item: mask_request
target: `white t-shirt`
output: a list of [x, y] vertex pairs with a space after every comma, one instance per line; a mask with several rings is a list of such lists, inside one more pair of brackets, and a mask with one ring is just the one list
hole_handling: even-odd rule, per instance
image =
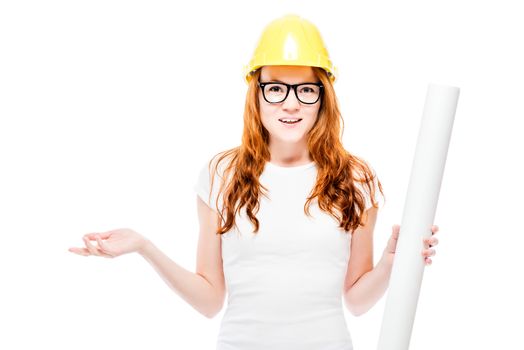
[[[226, 309], [221, 322], [216, 350], [353, 350], [352, 342], [343, 311], [343, 288], [350, 252], [351, 234], [338, 227], [336, 219], [319, 209], [316, 198], [310, 208], [311, 218], [304, 213], [303, 208], [307, 198], [315, 184], [317, 169], [314, 162], [294, 167], [282, 167], [268, 161], [259, 180], [268, 190], [269, 199], [261, 195], [259, 212], [255, 214], [260, 224], [259, 233], [253, 234], [254, 227], [247, 217], [244, 207], [235, 219], [236, 226], [221, 236], [223, 267], [228, 297]], [[208, 199], [210, 188], [210, 176], [207, 162], [201, 169], [198, 181], [194, 188], [200, 198], [216, 211], [215, 201], [222, 178], [215, 174], [211, 203]], [[366, 197], [367, 207], [371, 207], [371, 200]], [[218, 205], [221, 210], [222, 194]]]

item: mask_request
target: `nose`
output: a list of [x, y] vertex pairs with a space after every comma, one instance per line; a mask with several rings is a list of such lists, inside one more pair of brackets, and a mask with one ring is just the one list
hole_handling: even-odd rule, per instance
[[282, 106], [283, 110], [298, 110], [300, 107], [300, 101], [298, 100], [295, 92], [294, 89], [290, 89], [287, 98], [283, 101], [283, 105]]

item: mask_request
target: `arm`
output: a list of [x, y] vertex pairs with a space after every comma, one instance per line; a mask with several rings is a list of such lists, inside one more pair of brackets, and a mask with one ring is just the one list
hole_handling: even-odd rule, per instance
[[[400, 231], [400, 225], [393, 225], [392, 234], [387, 243], [379, 263], [371, 270], [363, 274], [353, 283], [349, 289], [345, 289], [344, 298], [346, 305], [356, 317], [366, 312], [382, 297], [388, 286], [392, 270], [396, 247]], [[423, 238], [424, 246], [422, 253], [426, 265], [430, 265], [432, 260], [428, 257], [435, 255], [435, 249], [430, 249], [439, 243], [435, 237]], [[431, 227], [432, 234], [438, 231], [438, 226], [434, 225]]]
[[377, 266], [373, 267], [373, 233], [377, 217], [378, 208], [371, 207], [365, 213], [365, 219], [363, 225], [353, 232], [351, 240], [351, 249], [350, 258], [344, 285], [343, 294], [345, 306], [353, 315], [358, 316], [369, 310], [383, 295], [387, 287], [392, 265], [392, 260], [383, 257]]
[[353, 315], [360, 316], [369, 310], [384, 294], [388, 286], [392, 268], [392, 263], [383, 257], [373, 269], [363, 274], [353, 286], [344, 293], [344, 300], [347, 307]]
[[183, 268], [170, 259], [149, 241], [139, 253], [151, 264], [169, 286], [181, 297], [199, 312], [209, 318], [214, 317], [222, 308], [226, 292], [221, 251], [221, 236], [216, 234], [218, 229], [219, 215], [210, 208], [197, 196], [197, 207], [200, 229], [197, 252], [196, 273], [191, 272]]
[[139, 251], [141, 256], [152, 265], [168, 286], [172, 288], [175, 292], [195, 309], [206, 317], [211, 318], [216, 314], [218, 302], [218, 294], [213, 286], [208, 282], [204, 276], [187, 270], [176, 263], [167, 256], [151, 242], [148, 240], [143, 249]]
[[[195, 309], [210, 319], [219, 312], [222, 307], [225, 296], [225, 281], [223, 272], [221, 252], [221, 236], [217, 234], [219, 221], [219, 216], [198, 197], [197, 207], [200, 226], [200, 232], [197, 253], [196, 274], [183, 268], [170, 259], [150, 241], [135, 231], [127, 228], [123, 228], [102, 232], [89, 233], [83, 236], [86, 248], [76, 247], [69, 248], [70, 252], [84, 256], [97, 256], [112, 258], [125, 254], [136, 252], [149, 262], [168, 285], [181, 297]], [[91, 241], [97, 241], [97, 245], [92, 244]]]

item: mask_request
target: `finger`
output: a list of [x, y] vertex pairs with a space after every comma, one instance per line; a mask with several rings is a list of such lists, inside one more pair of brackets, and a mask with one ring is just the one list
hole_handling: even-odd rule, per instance
[[91, 255], [95, 255], [108, 258], [113, 258], [113, 256], [104, 252], [103, 250], [98, 247], [97, 247], [93, 245], [88, 242], [85, 244], [89, 244], [94, 250], [94, 253]]
[[95, 235], [94, 237], [97, 242], [98, 246], [100, 250], [105, 251], [105, 247], [106, 248], [104, 243], [103, 243], [101, 238], [100, 235]]
[[396, 242], [397, 240], [398, 242], [399, 234], [398, 232], [393, 232], [391, 235], [390, 240], [392, 240]]
[[398, 239], [400, 231], [400, 225], [397, 224], [392, 226], [392, 238], [394, 239]]
[[425, 258], [425, 264], [427, 265], [431, 265], [432, 264], [432, 260], [429, 258]]
[[422, 255], [426, 257], [432, 256], [436, 255], [436, 251], [433, 249], [425, 249], [424, 251], [423, 249]]
[[99, 251], [96, 248], [96, 247], [91, 244], [88, 238], [84, 236], [83, 239], [85, 244], [87, 248], [90, 253], [90, 254], [95, 255], [100, 255]]
[[88, 237], [89, 239], [93, 240], [97, 237], [95, 236], [99, 236], [103, 239], [106, 239], [110, 237], [112, 233], [112, 231], [107, 231], [105, 232], [96, 232], [85, 234], [84, 237]]
[[438, 239], [435, 237], [430, 237], [428, 238], [424, 238], [423, 240], [425, 249], [426, 248], [430, 248], [436, 246], [438, 243]]
[[436, 233], [439, 229], [437, 225], [433, 225], [431, 228], [432, 234]]
[[428, 248], [431, 248], [437, 245], [438, 244], [438, 240], [435, 238], [431, 238], [433, 239], [429, 239], [428, 242]]
[[99, 251], [102, 252], [100, 253], [107, 257], [113, 257], [113, 255], [109, 254], [109, 253], [105, 244], [99, 236], [95, 236], [96, 239], [99, 247]]
[[69, 251], [76, 254], [85, 256], [89, 256], [90, 254], [90, 252], [85, 248], [80, 248], [72, 247], [74, 248], [69, 248], [68, 251]]
[[100, 251], [99, 254], [99, 256], [107, 258], [113, 258], [115, 257], [111, 255]]

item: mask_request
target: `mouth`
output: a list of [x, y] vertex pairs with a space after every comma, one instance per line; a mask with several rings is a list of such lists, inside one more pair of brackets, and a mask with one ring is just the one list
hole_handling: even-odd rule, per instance
[[299, 118], [282, 118], [278, 119], [281, 123], [286, 124], [296, 124], [298, 123], [303, 119]]

